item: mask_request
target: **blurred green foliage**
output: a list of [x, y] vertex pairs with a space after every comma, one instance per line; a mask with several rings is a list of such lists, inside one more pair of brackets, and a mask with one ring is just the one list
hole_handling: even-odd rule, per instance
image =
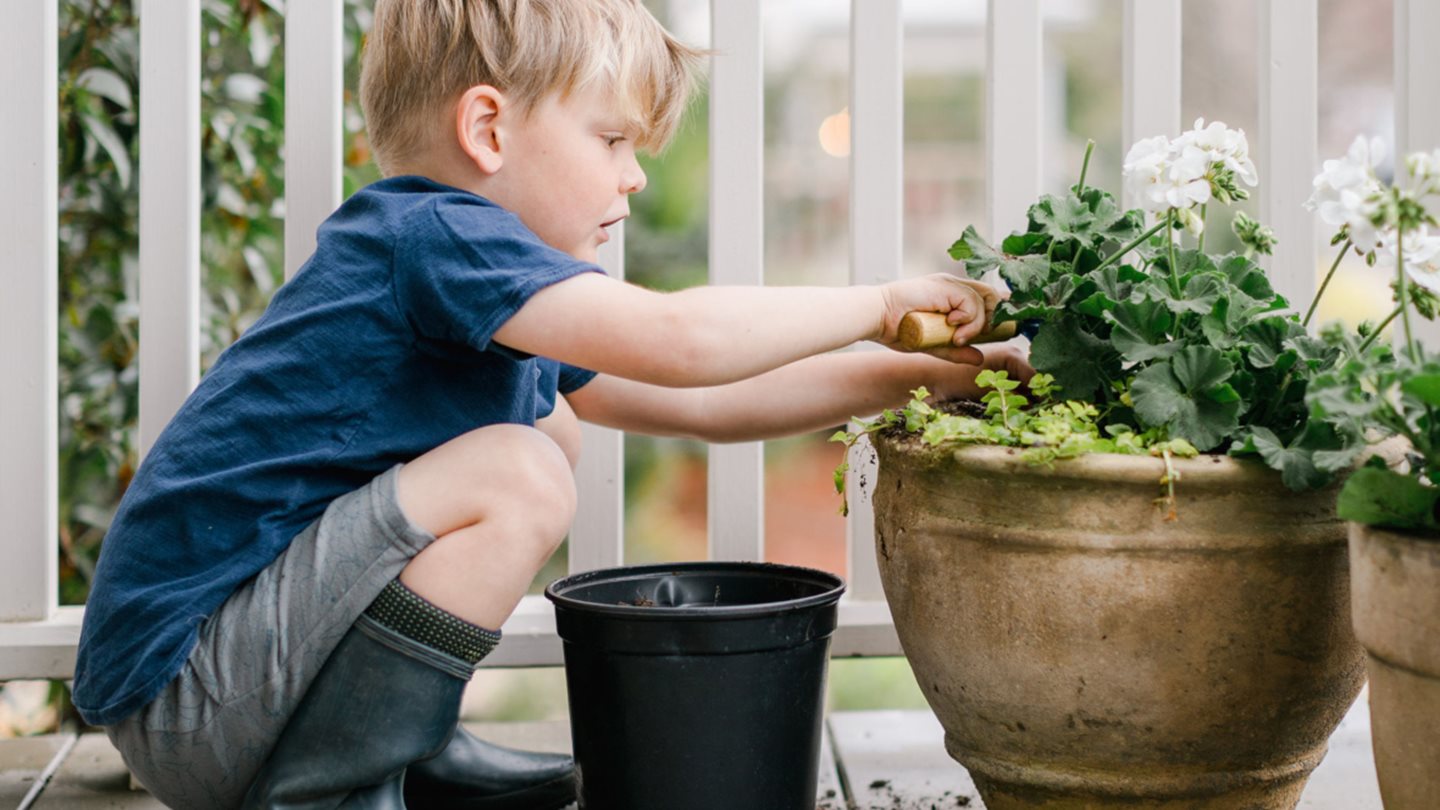
[[[59, 7], [59, 221], [60, 329], [59, 338], [61, 602], [69, 605], [85, 601], [101, 540], [136, 464], [138, 297], [139, 24], [133, 0], [62, 0]], [[283, 276], [284, 109], [283, 4], [272, 0], [204, 0], [202, 7], [201, 159], [202, 368], [256, 319]], [[375, 176], [360, 135], [350, 134], [346, 187], [357, 187]], [[357, 52], [361, 35], [356, 6], [346, 12], [348, 51]], [[353, 91], [348, 93], [346, 119], [358, 120]]]

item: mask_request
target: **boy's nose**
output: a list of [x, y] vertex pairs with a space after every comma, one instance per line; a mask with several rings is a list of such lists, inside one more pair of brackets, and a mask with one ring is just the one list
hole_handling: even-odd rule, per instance
[[622, 177], [622, 192], [628, 194], [640, 192], [646, 187], [648, 180], [644, 170], [639, 166], [638, 162], [633, 162], [629, 172]]

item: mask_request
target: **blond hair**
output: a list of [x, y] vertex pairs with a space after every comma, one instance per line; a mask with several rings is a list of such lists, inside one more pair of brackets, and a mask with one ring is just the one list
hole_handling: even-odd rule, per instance
[[637, 147], [654, 153], [671, 139], [683, 114], [703, 52], [680, 43], [661, 26], [639, 0], [375, 0], [374, 23], [363, 52], [360, 92], [371, 148], [384, 173], [429, 143], [439, 114], [469, 87], [482, 84], [496, 87], [526, 114], [552, 93], [564, 98], [598, 83], [610, 88], [637, 136]]

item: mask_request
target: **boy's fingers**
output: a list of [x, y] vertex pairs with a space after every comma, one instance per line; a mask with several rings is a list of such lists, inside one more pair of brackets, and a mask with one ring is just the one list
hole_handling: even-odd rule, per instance
[[968, 346], [953, 346], [930, 350], [932, 355], [944, 360], [959, 364], [974, 365], [981, 365], [984, 361], [984, 355], [978, 349]]
[[970, 286], [961, 287], [961, 301], [947, 313], [947, 323], [953, 326], [959, 326], [973, 321], [980, 317], [987, 309], [982, 294]]

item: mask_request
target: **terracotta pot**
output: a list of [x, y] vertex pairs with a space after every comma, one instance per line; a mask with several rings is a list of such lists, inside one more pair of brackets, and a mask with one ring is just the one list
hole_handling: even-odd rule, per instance
[[1383, 802], [1387, 810], [1433, 810], [1440, 807], [1440, 537], [1409, 534], [1350, 524], [1354, 629], [1368, 656], [1372, 739]]
[[1157, 458], [1097, 455], [1036, 468], [1002, 447], [937, 450], [912, 439], [875, 437], [880, 466], [874, 495], [879, 565], [899, 637], [923, 691], [946, 731], [947, 750], [972, 773], [988, 810], [1084, 808], [1257, 810], [1295, 807], [1310, 771], [1323, 759], [1328, 739], [1363, 685], [1363, 658], [1348, 621], [1349, 588], [1345, 527], [1334, 515], [1334, 489], [1297, 495], [1284, 488], [1277, 474], [1257, 463], [1215, 456], [1179, 462], [1179, 519], [1170, 523], [1155, 503], [1164, 466]]

